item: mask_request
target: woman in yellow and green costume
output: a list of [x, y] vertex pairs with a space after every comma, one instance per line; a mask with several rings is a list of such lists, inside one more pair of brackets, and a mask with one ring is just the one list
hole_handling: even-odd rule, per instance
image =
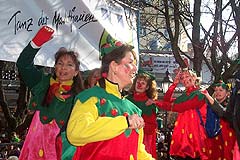
[[150, 154], [147, 153], [143, 144], [143, 130], [144, 122], [141, 116], [141, 110], [128, 100], [121, 96], [122, 89], [132, 83], [137, 69], [135, 63], [135, 55], [131, 46], [123, 44], [120, 42], [112, 42], [102, 46], [101, 52], [102, 56], [102, 63], [101, 70], [102, 76], [98, 81], [97, 85], [80, 93], [75, 100], [75, 104], [70, 117], [67, 127], [67, 136], [69, 140], [73, 145], [78, 146], [74, 158], [76, 160], [91, 160], [95, 159], [98, 160], [130, 160], [153, 159]]

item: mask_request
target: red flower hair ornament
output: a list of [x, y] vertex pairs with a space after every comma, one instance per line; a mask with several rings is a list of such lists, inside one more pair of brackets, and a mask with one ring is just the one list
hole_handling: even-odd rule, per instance
[[113, 50], [118, 48], [122, 46], [124, 44], [122, 42], [118, 41], [112, 42], [114, 41], [109, 41], [111, 42], [106, 43], [101, 46], [101, 57], [102, 57], [108, 54], [113, 51]]
[[102, 75], [103, 78], [107, 78], [107, 73], [105, 72], [103, 72]]

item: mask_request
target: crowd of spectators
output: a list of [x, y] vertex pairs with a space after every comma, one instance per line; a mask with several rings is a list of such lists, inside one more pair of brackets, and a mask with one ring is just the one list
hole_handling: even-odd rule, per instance
[[3, 132], [1, 133], [0, 134], [0, 160], [18, 160], [18, 158], [20, 154], [20, 150], [23, 142], [16, 133], [17, 132], [12, 132], [9, 136], [7, 132]]

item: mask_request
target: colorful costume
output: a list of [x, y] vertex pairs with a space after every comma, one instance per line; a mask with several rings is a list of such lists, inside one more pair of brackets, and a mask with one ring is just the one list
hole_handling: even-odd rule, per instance
[[144, 137], [143, 142], [145, 146], [147, 152], [151, 154], [155, 158], [157, 157], [156, 150], [156, 137], [157, 123], [156, 118], [157, 120], [157, 114], [156, 116], [157, 110], [157, 106], [154, 104], [147, 106], [145, 104], [148, 99], [149, 99], [146, 94], [147, 93], [138, 93], [138, 94], [134, 92], [133, 94], [126, 97], [128, 99], [136, 105], [142, 112], [142, 116], [144, 120], [145, 124], [144, 129]]
[[[209, 143], [211, 150], [212, 153], [210, 159], [217, 159], [232, 160], [233, 158], [233, 152], [234, 146], [236, 139], [235, 131], [231, 127], [229, 123], [223, 118], [221, 118], [220, 121], [221, 129], [221, 133], [215, 137], [210, 139], [209, 138]], [[222, 104], [222, 106], [226, 107], [227, 103], [225, 100]]]
[[[228, 123], [232, 126], [234, 130], [236, 135], [236, 139], [234, 147], [233, 158], [233, 160], [238, 160], [240, 157], [240, 148], [239, 150], [240, 142], [240, 102], [240, 82], [237, 82], [235, 87], [232, 92], [232, 94], [230, 97], [230, 101], [228, 104], [226, 108], [225, 108], [220, 104], [216, 101], [215, 100], [213, 106], [212, 104], [212, 109], [221, 117], [222, 117], [229, 122]], [[224, 144], [226, 143], [230, 145], [232, 145], [231, 142], [233, 137], [232, 136], [231, 141], [225, 141]], [[231, 135], [229, 134], [225, 135], [223, 136], [226, 136]], [[239, 73], [239, 78], [240, 76], [240, 71]], [[230, 138], [225, 138], [227, 139], [231, 138], [229, 137]], [[230, 152], [229, 149], [228, 152]]]
[[[17, 63], [18, 68], [21, 75], [26, 85], [31, 89], [32, 97], [29, 108], [32, 110], [36, 110], [33, 118], [27, 135], [19, 158], [21, 160], [39, 160], [37, 159], [46, 160], [57, 160], [61, 159], [66, 160], [71, 159], [76, 147], [69, 144], [66, 138], [65, 132], [66, 124], [68, 120], [73, 105], [74, 97], [69, 94], [64, 94], [66, 90], [67, 91], [71, 89], [72, 81], [66, 82], [63, 86], [59, 83], [49, 75], [44, 75], [41, 71], [37, 70], [33, 64], [33, 60], [39, 49], [35, 49], [29, 44], [22, 52], [19, 57]], [[48, 100], [51, 96], [50, 104], [47, 106], [41, 106], [46, 94], [48, 93], [48, 89], [52, 89], [52, 91], [59, 89], [63, 94], [55, 94], [47, 96]]]
[[176, 86], [176, 84], [172, 84], [165, 95], [164, 100], [169, 99], [174, 102], [173, 106], [168, 105], [164, 105], [160, 102], [156, 103], [159, 107], [171, 111], [178, 112], [178, 115], [173, 132], [171, 144], [170, 149], [170, 155], [177, 156], [184, 158], [187, 157], [196, 158], [200, 157], [203, 160], [207, 160], [209, 156], [207, 145], [207, 137], [204, 129], [202, 125], [200, 125], [200, 119], [196, 109], [199, 108], [201, 114], [204, 122], [205, 122], [206, 118], [206, 103], [204, 99], [204, 95], [200, 93], [197, 87], [191, 87], [187, 89], [185, 93], [184, 93], [176, 99], [171, 99], [172, 93]]
[[75, 105], [71, 114], [67, 128], [67, 136], [69, 140], [73, 145], [78, 146], [77, 151], [74, 157], [74, 160], [94, 160], [92, 159], [101, 160], [125, 160], [129, 159], [131, 160], [152, 159], [151, 155], [146, 152], [144, 148], [143, 142], [143, 128], [134, 130], [128, 129], [127, 130], [128, 126], [126, 116], [131, 115], [135, 113], [141, 116], [141, 110], [128, 100], [122, 97], [117, 84], [114, 84], [107, 80], [105, 80], [106, 86], [106, 90], [98, 86], [89, 89], [82, 92], [77, 96]]

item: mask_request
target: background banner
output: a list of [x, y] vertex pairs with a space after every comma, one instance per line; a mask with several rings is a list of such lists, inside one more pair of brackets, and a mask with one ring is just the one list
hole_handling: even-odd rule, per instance
[[59, 48], [62, 47], [76, 51], [80, 53], [80, 61], [81, 65], [80, 70], [83, 71], [95, 68], [100, 67], [99, 54], [99, 46], [103, 33], [106, 32], [110, 34], [113, 38], [130, 44], [134, 46], [137, 54], [138, 52], [137, 36], [136, 27], [136, 18], [134, 10], [125, 9], [119, 5], [110, 1], [102, 0], [46, 0], [42, 1], [38, 0], [0, 0], [1, 4], [0, 33], [0, 60], [10, 61], [15, 62], [22, 50], [30, 41], [36, 33], [43, 25], [47, 25], [51, 27], [55, 30], [54, 38], [50, 41], [42, 46], [35, 59], [35, 64], [52, 67], [54, 64], [54, 55]]

